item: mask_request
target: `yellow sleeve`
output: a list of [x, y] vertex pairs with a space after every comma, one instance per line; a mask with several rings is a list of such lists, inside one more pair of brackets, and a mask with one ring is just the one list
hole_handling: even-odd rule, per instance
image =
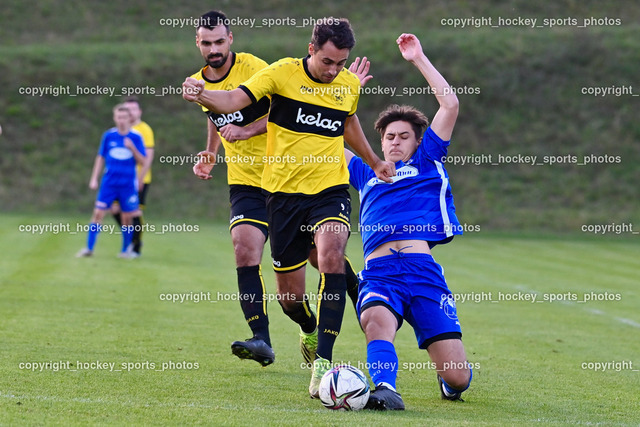
[[291, 73], [286, 71], [291, 68], [291, 72], [295, 71], [294, 59], [290, 58], [285, 58], [274, 63], [259, 71], [246, 81], [239, 86], [251, 99], [254, 103], [264, 97], [278, 92], [283, 82], [285, 83]]

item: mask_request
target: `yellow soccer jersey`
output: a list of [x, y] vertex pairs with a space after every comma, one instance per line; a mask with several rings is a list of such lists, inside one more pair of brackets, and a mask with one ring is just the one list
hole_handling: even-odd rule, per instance
[[[154, 139], [154, 135], [152, 129], [146, 122], [142, 121], [136, 125], [132, 127], [133, 130], [139, 133], [142, 137], [145, 149], [154, 148], [155, 146]], [[152, 178], [151, 169], [150, 167], [144, 178], [144, 183], [147, 184], [151, 183]], [[142, 166], [138, 164], [137, 169], [139, 172]]]
[[[227, 164], [227, 174], [228, 184], [239, 184], [260, 187], [263, 171], [263, 160], [266, 150], [267, 134], [260, 134], [243, 141], [231, 143], [227, 141], [220, 135], [225, 151], [225, 160]], [[229, 71], [223, 78], [214, 81], [207, 79], [204, 75], [204, 68], [190, 77], [205, 81], [205, 90], [232, 90], [269, 64], [253, 55], [246, 53], [231, 53], [232, 65]], [[220, 114], [209, 111], [206, 107], [202, 106], [203, 111], [207, 112], [209, 118], [218, 129], [227, 124], [233, 124], [239, 126], [245, 126], [265, 116], [269, 110], [269, 100], [267, 96], [260, 101], [233, 113], [225, 114]]]
[[344, 68], [331, 83], [322, 83], [311, 76], [307, 66], [307, 59], [286, 58], [278, 61], [258, 73], [240, 86], [254, 102], [266, 95], [271, 95], [271, 106], [267, 128], [267, 148], [262, 185], [266, 191], [299, 194], [316, 194], [328, 188], [340, 185], [348, 185], [349, 176], [344, 153], [344, 132], [345, 120], [356, 112], [360, 86], [359, 78]]

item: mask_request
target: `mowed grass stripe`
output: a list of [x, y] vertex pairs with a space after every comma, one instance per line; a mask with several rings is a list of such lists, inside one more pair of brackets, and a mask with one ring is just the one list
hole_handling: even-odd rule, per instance
[[[2, 241], [5, 263], [13, 267], [0, 271], [3, 342], [0, 346], [0, 413], [5, 423], [61, 423], [75, 425], [90, 423], [217, 424], [240, 425], [249, 417], [270, 425], [326, 424], [331, 425], [386, 424], [413, 425], [417, 423], [479, 425], [547, 422], [633, 424], [639, 400], [627, 391], [637, 386], [638, 372], [597, 372], [581, 368], [583, 362], [633, 359], [640, 351], [637, 341], [629, 339], [638, 329], [615, 320], [617, 316], [636, 321], [637, 298], [630, 294], [623, 301], [593, 304], [466, 301], [458, 305], [469, 361], [479, 364], [464, 405], [440, 401], [433, 370], [423, 367], [411, 369], [401, 363], [427, 363], [427, 352], [417, 349], [412, 329], [404, 324], [395, 342], [401, 362], [398, 385], [409, 410], [392, 414], [368, 413], [340, 414], [326, 410], [305, 395], [309, 377], [297, 348], [297, 327], [283, 314], [275, 300], [268, 304], [277, 363], [264, 369], [254, 362], [238, 360], [230, 354], [229, 342], [248, 337], [248, 330], [236, 300], [217, 300], [217, 292], [229, 295], [237, 291], [232, 251], [226, 224], [201, 224], [197, 233], [148, 234], [142, 259], [130, 261], [114, 258], [119, 248], [119, 236], [101, 235], [94, 259], [76, 259], [72, 256], [84, 243], [85, 235], [25, 236], [12, 232], [20, 218], [0, 219], [6, 239]], [[434, 250], [435, 259], [443, 265], [452, 288], [459, 284], [460, 292], [537, 292], [574, 291], [584, 277], [603, 284], [612, 272], [594, 256], [577, 270], [570, 268], [547, 269], [548, 286], [536, 278], [545, 267], [553, 266], [555, 253], [563, 253], [568, 260], [590, 253], [590, 242], [567, 239], [556, 244], [553, 239], [510, 238], [477, 235]], [[349, 306], [333, 357], [335, 361], [366, 362], [366, 343]], [[34, 372], [18, 368], [22, 361], [116, 362], [119, 371], [86, 369]], [[594, 244], [606, 258], [628, 257], [634, 250], [625, 243]], [[194, 294], [209, 291], [214, 301], [161, 302], [160, 293]], [[353, 238], [347, 250], [357, 269], [362, 267], [360, 242]], [[268, 291], [273, 293], [275, 286], [267, 249], [262, 265]], [[168, 362], [198, 363], [198, 369], [160, 369]], [[317, 290], [317, 272], [309, 267], [306, 291]], [[122, 363], [139, 364], [153, 361], [155, 368], [123, 370]], [[602, 289], [623, 293], [621, 286]], [[20, 282], [20, 277], [30, 277], [30, 283]], [[34, 218], [44, 224], [49, 219]]]

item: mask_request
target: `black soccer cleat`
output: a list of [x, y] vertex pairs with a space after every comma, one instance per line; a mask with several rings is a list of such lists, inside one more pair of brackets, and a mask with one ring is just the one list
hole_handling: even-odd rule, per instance
[[405, 406], [400, 394], [390, 389], [383, 385], [379, 385], [370, 395], [367, 403], [365, 409], [386, 411], [384, 410], [405, 410]]
[[447, 400], [464, 402], [464, 401], [461, 397], [462, 392], [459, 392], [452, 395], [447, 395], [445, 392], [444, 386], [444, 382], [441, 377], [442, 376], [438, 375], [438, 380], [439, 388], [441, 392], [441, 397], [443, 400]]
[[254, 360], [261, 364], [263, 367], [272, 364], [275, 360], [275, 355], [271, 347], [267, 345], [265, 341], [257, 337], [253, 337], [244, 341], [236, 341], [231, 344], [232, 353], [241, 359], [247, 359]]

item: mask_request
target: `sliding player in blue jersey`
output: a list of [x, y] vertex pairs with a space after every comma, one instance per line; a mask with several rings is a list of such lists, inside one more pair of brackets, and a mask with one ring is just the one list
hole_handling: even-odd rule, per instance
[[137, 211], [139, 206], [136, 165], [145, 163], [145, 149], [141, 136], [137, 133], [131, 131], [131, 113], [125, 105], [119, 104], [113, 110], [113, 117], [116, 127], [110, 129], [103, 134], [101, 145], [95, 160], [89, 185], [91, 190], [98, 190], [98, 176], [104, 171], [89, 228], [87, 246], [77, 253], [76, 257], [85, 257], [92, 256], [97, 237], [100, 231], [103, 218], [110, 208], [113, 202], [117, 200], [121, 206], [122, 233], [123, 243], [120, 258], [131, 258], [135, 257], [129, 247], [132, 241], [133, 234], [132, 219], [133, 213]]
[[396, 175], [391, 183], [382, 182], [362, 160], [346, 150], [351, 184], [358, 190], [361, 202], [360, 223], [365, 255], [365, 268], [362, 272], [358, 308], [361, 323], [367, 338], [367, 361], [370, 375], [376, 388], [369, 400], [366, 408], [381, 410], [404, 410], [404, 404], [395, 387], [399, 360], [392, 342], [404, 319], [414, 328], [419, 347], [427, 350], [436, 367], [442, 398], [459, 401], [461, 393], [468, 388], [472, 376], [461, 339], [461, 332], [453, 296], [444, 279], [442, 267], [433, 260], [430, 248], [437, 244], [447, 243], [457, 234], [462, 234], [455, 212], [449, 179], [443, 163], [458, 113], [458, 100], [451, 87], [425, 56], [419, 41], [413, 34], [402, 34], [397, 41], [403, 57], [418, 68], [434, 91], [440, 107], [428, 128], [428, 119], [414, 107], [393, 105], [381, 113], [374, 127], [381, 134], [384, 159], [395, 163]]

